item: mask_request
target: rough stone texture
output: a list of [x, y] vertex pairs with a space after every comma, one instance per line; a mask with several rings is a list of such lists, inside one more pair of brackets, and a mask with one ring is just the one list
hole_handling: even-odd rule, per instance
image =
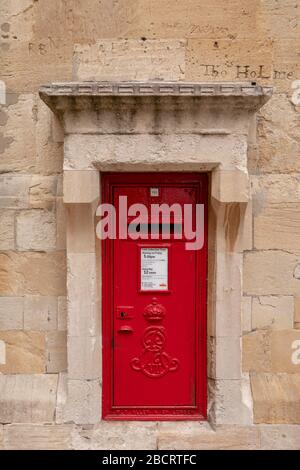
[[11, 330], [13, 331], [0, 331], [0, 340], [5, 343], [6, 358], [5, 364], [0, 365], [0, 372], [4, 374], [26, 374], [26, 373], [30, 374], [41, 373], [45, 372], [46, 351], [45, 350], [45, 336], [43, 333], [35, 332], [26, 332]]
[[259, 432], [257, 428], [253, 427], [226, 426], [218, 428], [216, 432], [201, 423], [178, 423], [177, 430], [172, 424], [164, 423], [159, 425], [158, 440], [158, 449], [167, 450], [174, 450], [178, 449], [187, 450], [214, 450], [212, 449], [233, 450], [237, 449], [244, 450], [253, 450], [259, 448]]
[[63, 252], [45, 253], [36, 253], [14, 252], [10, 251], [0, 253], [0, 295], [22, 295], [26, 294], [35, 295], [43, 295], [48, 296], [65, 294], [65, 279], [66, 275], [65, 268], [65, 255]]
[[58, 312], [57, 301], [57, 297], [41, 296], [25, 296], [24, 305], [24, 330], [31, 330], [40, 331], [55, 330], [57, 327], [57, 320]]
[[258, 330], [248, 334], [243, 337], [243, 369], [246, 371], [282, 373], [286, 372], [300, 374], [300, 351], [300, 331], [295, 329], [288, 330]]
[[73, 422], [76, 424], [94, 424], [99, 422], [99, 417], [101, 414], [101, 387], [98, 379], [89, 381], [83, 380], [68, 380], [68, 396], [64, 414], [64, 418], [66, 422]]
[[244, 332], [248, 332], [252, 330], [252, 298], [250, 297], [243, 296], [242, 301], [242, 331]]
[[268, 249], [299, 250], [300, 240], [300, 204], [294, 203], [277, 204], [273, 203], [273, 204], [265, 206], [258, 216], [254, 218], [254, 245], [256, 249]]
[[95, 44], [91, 45], [76, 45], [74, 51], [74, 58], [73, 79], [86, 81], [89, 80], [145, 80], [154, 79], [177, 80], [184, 78], [185, 68], [185, 41], [175, 40], [153, 41], [147, 41], [132, 39], [127, 41], [119, 40], [113, 40], [99, 41]]
[[254, 406], [254, 423], [276, 424], [275, 423], [295, 424], [299, 423], [300, 417], [300, 397], [299, 393], [300, 379], [300, 374], [286, 374], [256, 373], [251, 375], [251, 382]]
[[52, 212], [41, 210], [31, 210], [29, 211], [23, 211], [16, 217], [17, 243], [17, 247], [19, 251], [31, 250], [32, 251], [49, 251], [55, 249], [56, 245], [56, 231], [55, 216]]
[[260, 425], [259, 428], [261, 444], [261, 450], [274, 450], [278, 449], [285, 450], [299, 450], [300, 440], [300, 427], [295, 425], [280, 425], [276, 426], [264, 425]]
[[58, 330], [62, 331], [66, 331], [67, 329], [67, 298], [64, 296], [60, 296], [62, 297], [58, 297], [58, 320], [57, 324]]
[[15, 247], [15, 213], [12, 211], [3, 211], [0, 215], [0, 250], [13, 250]]
[[0, 330], [18, 330], [23, 328], [23, 318], [24, 302], [22, 297], [0, 297]]
[[259, 297], [253, 298], [252, 309], [252, 329], [258, 329], [267, 327], [271, 327], [275, 329], [284, 329], [293, 328], [294, 316], [294, 298], [291, 296], [261, 296]]
[[300, 262], [300, 254], [291, 252], [267, 250], [268, 251], [255, 251], [246, 253], [244, 260], [244, 293], [247, 295], [297, 295], [300, 287], [300, 280], [294, 277], [294, 271]]
[[21, 375], [16, 375], [0, 375], [0, 423], [51, 423], [54, 419], [58, 375], [33, 374]]
[[4, 436], [5, 448], [7, 450], [66, 450], [71, 449], [71, 438], [73, 426], [69, 425], [54, 426], [52, 425], [27, 425], [29, 424], [17, 425], [12, 424], [5, 426]]
[[55, 373], [65, 371], [67, 368], [67, 336], [65, 331], [51, 331], [46, 334], [46, 344], [47, 358], [46, 369], [47, 373]]

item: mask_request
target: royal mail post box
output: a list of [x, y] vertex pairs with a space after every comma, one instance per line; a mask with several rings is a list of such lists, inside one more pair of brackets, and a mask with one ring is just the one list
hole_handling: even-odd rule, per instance
[[[102, 179], [102, 202], [112, 204], [116, 210], [115, 222], [117, 227], [121, 209], [120, 202], [126, 196], [128, 212], [123, 217], [122, 238], [118, 227], [114, 239], [108, 238], [102, 241], [102, 272], [103, 364], [103, 419], [150, 420], [206, 419], [206, 292], [207, 270], [207, 174], [167, 174], [163, 173], [133, 174], [118, 174], [103, 174]], [[193, 220], [192, 226], [195, 227], [196, 204], [201, 204], [204, 209], [203, 225], [204, 239], [201, 249], [187, 249], [187, 239], [184, 233], [184, 225], [190, 222], [184, 219], [184, 207], [190, 206]], [[172, 207], [176, 203], [182, 210], [182, 217], [177, 213], [170, 212], [169, 225], [162, 219], [161, 214], [152, 214], [152, 206]], [[148, 211], [142, 210], [137, 219], [136, 204], [142, 205]], [[128, 236], [123, 235], [125, 226]]]

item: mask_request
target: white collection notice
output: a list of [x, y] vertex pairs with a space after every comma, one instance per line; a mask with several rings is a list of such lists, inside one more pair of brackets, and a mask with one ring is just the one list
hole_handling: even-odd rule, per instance
[[168, 248], [141, 248], [141, 291], [164, 291], [168, 290]]

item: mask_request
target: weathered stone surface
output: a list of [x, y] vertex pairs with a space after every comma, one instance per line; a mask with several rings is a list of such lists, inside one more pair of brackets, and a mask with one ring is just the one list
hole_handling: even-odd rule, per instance
[[154, 79], [177, 80], [183, 79], [185, 67], [185, 41], [175, 40], [164, 40], [156, 41], [136, 39], [128, 40], [105, 40], [99, 41], [95, 44], [81, 45], [75, 45], [73, 77], [74, 80], [145, 80]]
[[251, 318], [252, 314], [252, 299], [251, 297], [243, 296], [242, 299], [242, 332], [250, 332], [252, 329], [252, 322]]
[[[103, 450], [107, 449], [116, 450], [125, 450], [154, 449], [156, 448], [157, 438], [156, 423], [132, 423], [120, 422], [110, 423], [102, 421], [100, 425], [98, 425], [92, 435], [90, 449], [93, 450]], [[84, 436], [84, 432], [80, 435]]]
[[71, 437], [73, 426], [71, 425], [45, 425], [23, 424], [13, 424], [5, 426], [4, 436], [5, 448], [7, 450], [66, 450], [71, 449]]
[[300, 323], [300, 297], [296, 297], [295, 299], [294, 312], [294, 322], [297, 323], [295, 324]]
[[254, 217], [254, 245], [256, 249], [271, 249], [298, 250], [300, 243], [300, 203], [293, 203], [277, 204], [273, 203], [273, 204], [265, 206], [258, 216]]
[[300, 331], [291, 329], [289, 330], [281, 330], [273, 331], [271, 335], [271, 346], [272, 368], [272, 372], [284, 372], [298, 374], [300, 375]]
[[253, 40], [240, 40], [220, 39], [216, 41], [214, 37], [208, 39], [188, 39], [186, 58], [186, 80], [206, 80], [210, 81], [221, 80], [227, 80], [229, 81], [240, 80], [244, 81], [257, 79], [261, 83], [267, 84], [272, 83], [272, 51], [273, 45], [271, 40], [261, 41], [256, 41], [253, 48]]
[[286, 174], [281, 174], [271, 173], [273, 174], [251, 175], [253, 206], [255, 215], [259, 215], [267, 204], [294, 203], [298, 203], [300, 199], [300, 175], [296, 173]]
[[99, 172], [95, 170], [79, 171], [74, 170], [70, 171], [64, 171], [63, 180], [63, 199], [64, 203], [69, 204], [82, 204], [86, 203], [89, 204], [94, 202], [98, 200], [100, 195], [100, 191]]
[[68, 267], [69, 271], [68, 282], [68, 335], [76, 337], [89, 337], [98, 336], [100, 332], [100, 319], [97, 298], [98, 296], [96, 270], [96, 258], [94, 253], [70, 253], [68, 256]]
[[30, 207], [37, 209], [46, 209], [51, 210], [53, 207], [55, 202], [57, 189], [57, 176], [51, 176], [33, 175], [30, 182], [29, 191], [29, 203]]
[[56, 248], [56, 227], [55, 214], [47, 210], [41, 210], [33, 209], [35, 210], [23, 211], [16, 216], [17, 246], [19, 251], [29, 250], [36, 251], [50, 251]]
[[297, 295], [300, 287], [300, 280], [294, 277], [294, 271], [296, 267], [300, 262], [300, 254], [292, 253], [288, 252], [268, 250], [269, 251], [258, 251], [246, 253], [244, 259], [244, 291], [245, 295]]
[[209, 364], [208, 377], [218, 379], [240, 379], [241, 375], [241, 370], [240, 363], [239, 359], [241, 355], [241, 342], [240, 337], [219, 337], [214, 338], [210, 338], [212, 350], [215, 359], [211, 358]]
[[2, 424], [0, 424], [0, 450], [4, 450], [4, 428]]
[[27, 175], [4, 174], [5, 175], [0, 175], [0, 207], [9, 209], [22, 208], [26, 208], [28, 205], [28, 196], [29, 188], [31, 177]]
[[58, 295], [64, 295], [66, 290], [65, 254], [63, 252], [43, 253], [17, 253], [11, 251], [0, 253], [0, 293], [5, 296], [14, 295], [22, 295], [26, 294], [33, 295], [43, 295], [47, 296]]
[[76, 337], [68, 336], [68, 375], [70, 379], [83, 380], [91, 380], [100, 378], [101, 374], [101, 337], [86, 337], [84, 336]]
[[[232, 161], [243, 170], [246, 165], [246, 139], [241, 136], [235, 137], [227, 135], [223, 136], [219, 135], [143, 135], [139, 136], [133, 135], [117, 135], [114, 139], [114, 146], [111, 147], [111, 135], [96, 136], [84, 135], [86, 136], [68, 135], [65, 141], [65, 170], [83, 170], [94, 169], [94, 163], [103, 171], [113, 170], [121, 171], [127, 163], [129, 170], [131, 165], [137, 171], [164, 169], [181, 170], [184, 164], [185, 170], [202, 170], [201, 162], [206, 162], [205, 169], [215, 166], [218, 161], [221, 167], [227, 165], [227, 169], [234, 169]], [[144, 158], [145, 149], [149, 150], [146, 163]], [[210, 150], [214, 141], [214, 153]]]
[[291, 296], [261, 296], [253, 298], [252, 307], [252, 329], [258, 329], [268, 327], [276, 329], [284, 329], [293, 328], [294, 306], [294, 298]]
[[[20, 94], [18, 98], [17, 102], [6, 108], [2, 107], [2, 112], [7, 114], [7, 119], [3, 129], [3, 133], [1, 138], [0, 153], [1, 151], [0, 171], [5, 172], [11, 172], [23, 170], [30, 172], [34, 169], [35, 161], [35, 115], [36, 97], [31, 94]], [[22, 88], [14, 88], [14, 90], [22, 90]], [[5, 74], [2, 74], [3, 79], [5, 80]]]
[[252, 424], [253, 420], [252, 413], [252, 403], [249, 399], [249, 389], [247, 377], [237, 380], [213, 380], [209, 379], [208, 384], [208, 393], [209, 397], [208, 412], [210, 421], [216, 425], [247, 425]]
[[289, 424], [300, 424], [300, 397], [299, 393], [300, 385], [300, 374], [283, 374], [260, 373], [251, 375], [251, 383], [253, 396], [254, 410], [254, 417], [255, 423], [276, 424], [284, 423]]
[[58, 310], [56, 297], [43, 296], [25, 296], [24, 301], [24, 329], [27, 330], [43, 331], [54, 330], [57, 328], [57, 310]]
[[95, 204], [78, 204], [74, 205], [69, 205], [67, 208], [68, 219], [67, 238], [68, 253], [91, 253], [95, 252], [95, 237], [96, 232], [95, 219], [95, 213], [96, 209]]
[[13, 330], [11, 331], [0, 331], [0, 340], [5, 343], [6, 353], [6, 363], [0, 366], [0, 372], [4, 374], [32, 374], [45, 372], [46, 355], [45, 344], [45, 336], [43, 333], [35, 332], [25, 332]]
[[62, 331], [66, 331], [67, 329], [67, 298], [64, 296], [60, 296], [62, 297], [58, 297], [58, 330]]
[[55, 423], [60, 424], [64, 423], [65, 413], [65, 408], [67, 400], [68, 386], [68, 376], [67, 372], [61, 372], [59, 375], [57, 393], [56, 407], [55, 414]]
[[101, 388], [99, 380], [84, 381], [82, 380], [68, 380], [68, 397], [65, 410], [65, 422], [73, 422], [76, 424], [94, 424], [98, 423], [101, 415]]
[[268, 372], [279, 373], [283, 372], [300, 374], [300, 330], [290, 329], [288, 330], [258, 330], [243, 337], [243, 368], [245, 371]]
[[258, 330], [260, 331], [255, 331], [243, 336], [243, 370], [246, 371], [271, 371], [271, 367], [270, 332], [265, 330]]
[[279, 425], [275, 426], [267, 425], [259, 425], [259, 430], [262, 450], [295, 450], [299, 449], [300, 437], [300, 426], [294, 425]]
[[65, 250], [66, 248], [66, 230], [67, 212], [65, 204], [63, 202], [63, 198], [61, 197], [57, 197], [56, 200], [56, 246], [57, 250]]
[[53, 422], [55, 409], [56, 395], [58, 375], [43, 374], [37, 375], [27, 374], [29, 375], [0, 375], [0, 423], [48, 423]]
[[55, 142], [52, 135], [52, 122], [53, 118], [50, 109], [40, 100], [38, 100], [37, 107], [36, 143], [36, 152], [37, 156], [36, 163], [36, 171], [41, 174], [46, 175], [50, 175], [59, 173], [62, 171], [63, 161], [63, 144], [60, 142]]
[[223, 426], [217, 427], [215, 431], [208, 426], [204, 426], [199, 423], [191, 423], [187, 424], [177, 423], [176, 427], [169, 424], [160, 424], [158, 431], [158, 449], [169, 450], [176, 450], [180, 449], [187, 450], [238, 450], [251, 450], [259, 448], [259, 430], [253, 426], [247, 426], [243, 427], [235, 426]]
[[46, 344], [47, 358], [46, 369], [47, 373], [53, 373], [65, 371], [67, 368], [67, 335], [65, 331], [51, 331], [46, 334]]
[[23, 308], [24, 301], [22, 297], [0, 297], [0, 330], [18, 330], [23, 328]]
[[299, 127], [296, 123], [298, 122], [298, 115], [293, 108], [288, 98], [284, 93], [273, 97], [272, 104], [268, 104], [260, 111], [263, 118], [258, 121], [258, 134], [259, 156], [257, 164], [253, 169], [269, 173], [274, 172], [280, 173], [299, 172], [300, 166], [298, 156]]
[[15, 247], [15, 230], [14, 226], [15, 220], [15, 213], [12, 211], [3, 211], [0, 215], [0, 250], [13, 250]]

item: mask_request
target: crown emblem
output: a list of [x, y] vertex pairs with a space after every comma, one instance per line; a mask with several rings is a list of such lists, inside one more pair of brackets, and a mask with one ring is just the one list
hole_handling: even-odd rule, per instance
[[155, 297], [152, 299], [152, 303], [151, 303], [145, 307], [144, 314], [145, 319], [150, 322], [157, 322], [162, 321], [166, 313], [166, 309], [160, 304], [158, 302], [156, 298]]

